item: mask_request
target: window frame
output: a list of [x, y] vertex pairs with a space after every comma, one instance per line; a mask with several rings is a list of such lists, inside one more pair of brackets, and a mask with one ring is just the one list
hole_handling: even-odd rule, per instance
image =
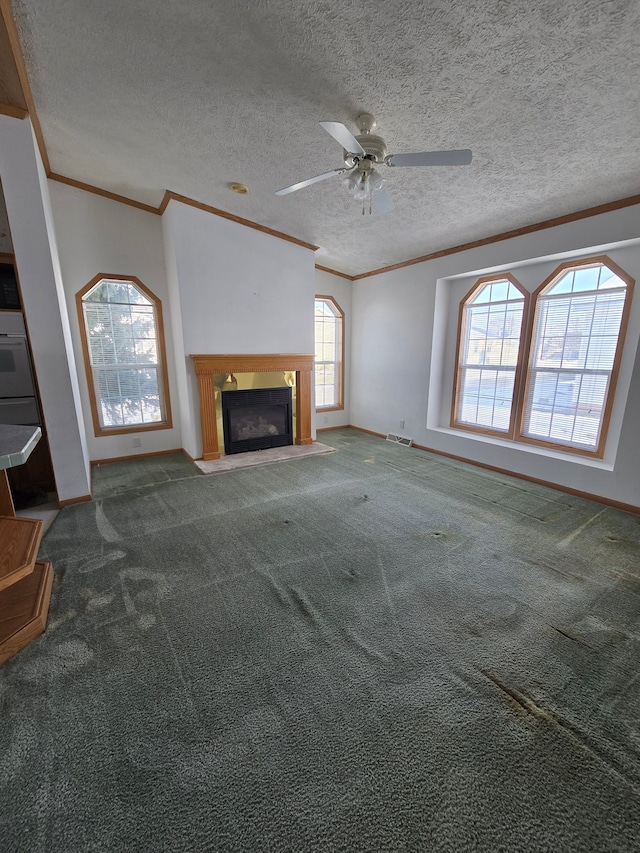
[[[528, 323], [531, 295], [510, 272], [506, 272], [480, 277], [459, 303], [459, 311], [456, 344], [456, 360], [451, 407], [450, 424], [451, 428], [515, 441], [516, 427], [519, 422], [519, 412], [520, 390], [524, 370], [525, 356], [525, 335]], [[524, 299], [518, 356], [514, 372], [514, 389], [508, 430], [504, 431], [458, 421], [461, 387], [463, 327], [467, 307], [473, 295], [489, 283], [507, 281], [515, 287]]]
[[[164, 329], [161, 300], [135, 276], [129, 275], [101, 274], [97, 275], [76, 293], [76, 303], [89, 399], [95, 436], [100, 437], [154, 431], [172, 428], [172, 420], [167, 365]], [[159, 422], [122, 426], [106, 427], [101, 424], [95, 388], [93, 368], [91, 361], [90, 351], [84, 311], [84, 300], [94, 287], [102, 281], [114, 281], [130, 283], [150, 301], [154, 310], [158, 356], [157, 366], [158, 374], [158, 386], [164, 418]]]
[[[524, 348], [527, 355], [527, 364], [522, 385], [520, 401], [517, 440], [524, 443], [590, 458], [600, 459], [604, 458], [610, 422], [615, 399], [618, 378], [630, 316], [635, 280], [606, 255], [601, 255], [562, 263], [552, 272], [532, 294], [532, 309], [524, 343]], [[605, 266], [626, 284], [625, 297], [612, 367], [600, 425], [599, 441], [594, 449], [582, 448], [531, 436], [525, 434], [526, 406], [533, 373], [533, 363], [535, 355], [533, 346], [538, 316], [539, 299], [549, 290], [568, 272], [598, 265]]]
[[[607, 255], [598, 255], [589, 257], [564, 261], [531, 293], [525, 290], [509, 272], [480, 277], [459, 303], [459, 310], [456, 346], [456, 363], [452, 391], [450, 426], [453, 430], [471, 432], [505, 440], [515, 445], [526, 444], [592, 459], [602, 459], [605, 455], [609, 427], [615, 400], [618, 379], [631, 312], [635, 280]], [[607, 392], [603, 407], [598, 444], [595, 448], [577, 447], [547, 439], [533, 437], [525, 434], [526, 407], [534, 366], [535, 353], [533, 348], [541, 298], [568, 272], [600, 265], [605, 266], [626, 284], [625, 298]], [[469, 300], [480, 287], [490, 282], [508, 280], [518, 288], [525, 298], [520, 336], [520, 347], [514, 382], [514, 392], [509, 433], [457, 422], [461, 361], [461, 349], [464, 312]]]
[[326, 406], [320, 406], [316, 405], [315, 411], [324, 413], [334, 411], [344, 410], [344, 365], [345, 337], [344, 324], [345, 316], [344, 312], [334, 297], [330, 295], [322, 294], [316, 294], [314, 298], [314, 397], [316, 388], [315, 377], [315, 301], [322, 300], [331, 304], [332, 308], [335, 312], [339, 333], [339, 340], [336, 345], [338, 357], [337, 367], [338, 385], [338, 401], [336, 405]]

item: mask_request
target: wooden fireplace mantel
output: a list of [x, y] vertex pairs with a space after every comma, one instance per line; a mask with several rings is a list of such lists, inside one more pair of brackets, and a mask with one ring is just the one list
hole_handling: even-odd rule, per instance
[[295, 443], [299, 445], [307, 445], [313, 442], [311, 435], [311, 373], [315, 356], [306, 354], [219, 354], [213, 355], [191, 354], [198, 380], [204, 460], [214, 460], [220, 458], [216, 417], [214, 375], [222, 373], [238, 373], [296, 371], [296, 390], [297, 402]]

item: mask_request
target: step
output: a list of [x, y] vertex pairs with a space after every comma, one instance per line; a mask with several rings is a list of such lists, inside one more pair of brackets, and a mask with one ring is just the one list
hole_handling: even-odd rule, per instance
[[53, 571], [51, 563], [37, 560], [33, 569], [28, 575], [0, 593], [0, 665], [45, 631], [53, 580]]
[[7, 517], [0, 517], [0, 592], [30, 573], [33, 569], [43, 531], [43, 522], [38, 519]]

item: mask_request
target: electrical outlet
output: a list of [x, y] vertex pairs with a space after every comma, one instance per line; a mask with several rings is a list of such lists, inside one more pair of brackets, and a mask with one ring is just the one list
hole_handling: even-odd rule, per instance
[[402, 419], [400, 421], [400, 428], [404, 429], [405, 425], [405, 421], [406, 420]]
[[135, 448], [140, 448], [141, 446], [141, 441], [140, 437], [134, 437], [132, 441], [132, 446]]
[[323, 418], [323, 422], [324, 424], [328, 424], [328, 421], [329, 419], [327, 415], [324, 415]]

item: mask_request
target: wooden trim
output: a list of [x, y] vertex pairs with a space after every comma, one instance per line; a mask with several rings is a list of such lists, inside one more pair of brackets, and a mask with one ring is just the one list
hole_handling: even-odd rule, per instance
[[386, 440], [386, 436], [384, 434], [374, 431], [361, 427], [353, 425], [349, 425], [349, 429], [350, 428], [381, 439]]
[[279, 231], [275, 230], [206, 204], [167, 190], [158, 210], [160, 214], [164, 213], [170, 201], [174, 200], [184, 204], [221, 217], [245, 226], [303, 247], [312, 251], [316, 251], [319, 247], [305, 242], [297, 238]]
[[[0, 107], [0, 112], [18, 118], [24, 118], [29, 113], [22, 83], [17, 65], [14, 48], [15, 46], [10, 29], [13, 19], [9, 2], [0, 2], [0, 92], [4, 102]], [[13, 112], [6, 112], [6, 110], [20, 110], [23, 115], [17, 115]]]
[[212, 375], [216, 373], [271, 372], [287, 371], [310, 372], [313, 367], [314, 356], [309, 354], [280, 354], [217, 354], [213, 355], [191, 354], [190, 357], [194, 362], [197, 375], [203, 374]]
[[[610, 506], [621, 510], [640, 515], [640, 506], [629, 504], [562, 485], [557, 484], [552, 482], [488, 464], [444, 451], [414, 443], [412, 447], [419, 450], [448, 458], [511, 477], [547, 487], [564, 493]], [[385, 435], [357, 426], [349, 425], [350, 428], [385, 440]]]
[[0, 470], [0, 516], [7, 517], [15, 517], [15, 511], [12, 494], [6, 469]]
[[[480, 434], [502, 437], [513, 441], [520, 397], [519, 393], [522, 380], [526, 350], [523, 344], [523, 336], [526, 336], [531, 295], [510, 272], [505, 272], [479, 277], [461, 301], [459, 307], [456, 349], [456, 364], [451, 403], [450, 426], [456, 429], [462, 429]], [[475, 425], [458, 422], [458, 415], [460, 399], [460, 378], [462, 370], [461, 362], [462, 356], [461, 350], [463, 337], [463, 328], [469, 301], [478, 290], [488, 283], [504, 281], [509, 281], [523, 297], [524, 301], [517, 362], [515, 367], [514, 378], [514, 386], [508, 431], [501, 431]], [[480, 370], [484, 365], [479, 365]], [[490, 369], [491, 365], [486, 365]]]
[[0, 103], [0, 113], [8, 116], [22, 120], [28, 116], [28, 110], [8, 104], [4, 103]]
[[[8, 253], [0, 252], [0, 263], [11, 263], [15, 266], [15, 255], [12, 253]], [[14, 308], [10, 310], [15, 310]]]
[[90, 461], [91, 467], [96, 467], [101, 465], [132, 460], [137, 460], [146, 458], [166, 455], [186, 453], [182, 448], [177, 448], [166, 450], [154, 451], [124, 456], [114, 457]]
[[347, 425], [334, 426], [322, 427], [316, 428], [316, 433], [332, 431], [346, 429], [351, 427], [347, 423]]
[[636, 205], [640, 204], [640, 194], [606, 203], [537, 223], [525, 226], [495, 235], [438, 251], [391, 265], [353, 276], [351, 280], [356, 281], [369, 277], [466, 251], [554, 227]]
[[71, 178], [66, 177], [57, 173], [49, 172], [48, 178], [57, 182], [116, 201], [153, 214], [159, 215], [159, 208], [132, 199]]
[[414, 444], [415, 448], [459, 461], [478, 467], [518, 479], [540, 485], [568, 494], [607, 505], [636, 514], [640, 514], [640, 506], [625, 503], [548, 481], [543, 479], [501, 468], [447, 452], [425, 446]]
[[316, 294], [315, 299], [325, 300], [331, 302], [338, 313], [340, 338], [339, 343], [339, 366], [338, 389], [338, 404], [333, 406], [325, 407], [320, 407], [316, 406], [316, 412], [326, 412], [344, 410], [344, 376], [345, 354], [345, 313], [333, 296], [324, 294]]
[[[601, 255], [572, 261], [567, 261], [558, 266], [532, 294], [533, 308], [526, 332], [524, 343], [527, 355], [527, 366], [519, 400], [518, 425], [515, 441], [562, 451], [590, 458], [603, 458], [605, 452], [606, 444], [624, 346], [625, 339], [630, 317], [635, 280], [606, 255]], [[526, 436], [524, 432], [525, 418], [525, 405], [530, 387], [533, 356], [532, 345], [539, 312], [539, 297], [543, 296], [564, 273], [578, 268], [592, 266], [601, 264], [609, 268], [626, 283], [627, 287], [614, 359], [601, 422], [600, 436], [596, 448], [592, 450], [575, 447], [558, 442]]]
[[45, 631], [53, 581], [53, 571], [51, 563], [43, 561], [35, 561], [31, 573], [5, 591], [2, 598], [2, 615], [0, 621], [0, 666]]
[[88, 502], [92, 500], [92, 496], [89, 494], [63, 500], [58, 500], [58, 506], [61, 508], [72, 505], [84, 502]]
[[[76, 294], [76, 303], [84, 362], [95, 437], [100, 437], [153, 431], [172, 428], [172, 421], [164, 331], [161, 300], [152, 293], [136, 276], [99, 273]], [[96, 284], [105, 279], [131, 282], [149, 298], [154, 306], [159, 357], [160, 388], [163, 395], [164, 412], [165, 420], [161, 423], [145, 424], [121, 428], [104, 428], [100, 422], [93, 380], [93, 375], [83, 309], [83, 298]]]
[[11, 8], [10, 0], [0, 0], [0, 18], [4, 23], [15, 66], [22, 92], [24, 103], [19, 105], [27, 108], [29, 114], [45, 171], [48, 175], [51, 170], [48, 156], [40, 123], [35, 109], [35, 105], [16, 27]]
[[353, 281], [354, 280], [352, 276], [347, 274], [324, 266], [316, 263], [314, 268], [345, 279], [349, 281]]
[[[313, 443], [313, 439], [311, 435], [311, 401], [312, 397], [311, 380], [311, 369], [302, 371], [298, 370], [296, 373], [296, 397], [297, 401], [296, 420], [296, 436], [295, 443], [299, 445], [309, 445]], [[312, 368], [313, 364], [313, 356], [309, 367]]]
[[198, 354], [191, 354], [198, 380], [203, 451], [202, 458], [206, 461], [220, 458], [218, 439], [213, 378], [216, 373], [236, 373], [296, 371], [296, 391], [297, 403], [295, 444], [305, 445], [313, 443], [311, 435], [311, 373], [315, 356], [306, 354], [223, 354], [216, 355]]

